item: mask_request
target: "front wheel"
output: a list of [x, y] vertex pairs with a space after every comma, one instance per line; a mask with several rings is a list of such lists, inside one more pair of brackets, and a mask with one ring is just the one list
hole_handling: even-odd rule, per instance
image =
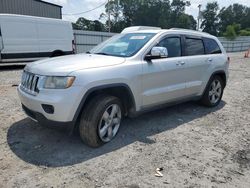
[[224, 83], [220, 76], [215, 76], [211, 78], [205, 91], [202, 97], [201, 102], [204, 106], [205, 105], [209, 107], [213, 107], [216, 106], [220, 103], [223, 93], [224, 87]]
[[122, 107], [121, 101], [116, 97], [112, 96], [101, 95], [95, 97], [90, 101], [88, 103], [81, 116], [79, 128], [80, 135], [82, 140], [88, 145], [92, 147], [98, 147], [112, 140], [117, 134], [119, 130], [123, 112]]

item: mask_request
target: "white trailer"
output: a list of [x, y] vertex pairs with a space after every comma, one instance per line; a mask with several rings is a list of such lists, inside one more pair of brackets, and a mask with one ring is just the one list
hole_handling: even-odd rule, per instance
[[43, 58], [49, 57], [53, 57], [62, 55], [66, 55], [74, 53], [75, 46], [73, 31], [71, 23], [69, 22], [58, 19], [45, 18], [29, 16], [18, 15], [4, 14], [0, 14], [0, 63], [10, 62], [31, 61]]

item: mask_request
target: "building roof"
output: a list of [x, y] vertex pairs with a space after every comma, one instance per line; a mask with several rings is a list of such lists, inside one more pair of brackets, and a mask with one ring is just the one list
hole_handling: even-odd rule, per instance
[[56, 6], [62, 8], [62, 7], [63, 6], [59, 5], [45, 1], [41, 0], [34, 0], [40, 2], [54, 6]]

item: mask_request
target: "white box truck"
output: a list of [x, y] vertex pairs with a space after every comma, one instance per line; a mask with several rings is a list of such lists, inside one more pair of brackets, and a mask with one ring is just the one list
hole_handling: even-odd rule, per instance
[[53, 57], [63, 55], [73, 54], [75, 50], [75, 46], [73, 31], [71, 23], [69, 22], [57, 19], [45, 18], [29, 16], [6, 14], [0, 14], [0, 63], [11, 62], [33, 61], [39, 59], [49, 57]]

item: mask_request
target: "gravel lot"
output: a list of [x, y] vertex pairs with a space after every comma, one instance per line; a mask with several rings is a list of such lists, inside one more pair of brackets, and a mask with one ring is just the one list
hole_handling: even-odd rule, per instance
[[[16, 87], [20, 80], [21, 70], [0, 70], [0, 182], [0, 187], [125, 187], [133, 188], [146, 187], [250, 187], [250, 59], [243, 59], [243, 53], [231, 54], [230, 79], [224, 94], [223, 100], [218, 107], [211, 109], [203, 107], [191, 102], [148, 113], [134, 119], [127, 119], [123, 122], [120, 132], [112, 142], [98, 149], [93, 149], [85, 146], [77, 135], [69, 136], [63, 132], [42, 127], [28, 119], [23, 113], [17, 96]], [[154, 177], [156, 167], [163, 167], [163, 177]]]

